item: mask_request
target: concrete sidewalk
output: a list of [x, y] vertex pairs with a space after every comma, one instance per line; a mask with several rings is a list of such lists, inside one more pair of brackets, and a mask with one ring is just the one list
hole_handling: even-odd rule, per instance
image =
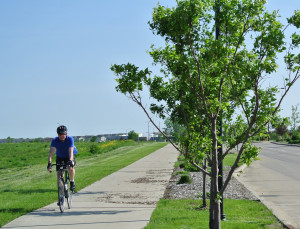
[[167, 146], [120, 170], [81, 190], [73, 196], [73, 204], [72, 209], [66, 209], [64, 213], [60, 213], [59, 207], [54, 203], [45, 207], [23, 216], [2, 227], [5, 228], [33, 228], [50, 229], [65, 228], [80, 229], [84, 228], [127, 229], [140, 229], [147, 225], [158, 200], [163, 197], [164, 192], [173, 170], [173, 166], [177, 159], [178, 153], [169, 143]]

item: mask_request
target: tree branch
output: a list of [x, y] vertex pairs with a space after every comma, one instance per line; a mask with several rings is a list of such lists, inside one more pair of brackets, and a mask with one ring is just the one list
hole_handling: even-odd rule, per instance
[[209, 176], [211, 176], [211, 173], [208, 172], [201, 167], [193, 161], [191, 159], [190, 163], [196, 167], [203, 173]]
[[[137, 103], [143, 110], [147, 116], [150, 121], [161, 134], [171, 143], [176, 150], [183, 154], [183, 153], [171, 139], [156, 125], [153, 120], [150, 116], [146, 109], [143, 105], [141, 101], [141, 97], [139, 95], [138, 98], [133, 94], [135, 93], [130, 93], [130, 95], [133, 101]], [[137, 91], [138, 95], [140, 94]]]
[[206, 99], [205, 99], [206, 97], [204, 92], [204, 88], [203, 86], [201, 74], [200, 65], [199, 61], [196, 55], [196, 53], [192, 45], [190, 37], [191, 36], [190, 31], [192, 27], [192, 25], [190, 22], [189, 26], [188, 39], [189, 46], [191, 50], [192, 54], [197, 66], [197, 70], [199, 83], [200, 85], [201, 99], [204, 106], [204, 109], [208, 117], [212, 118], [212, 114], [209, 113], [207, 108]]

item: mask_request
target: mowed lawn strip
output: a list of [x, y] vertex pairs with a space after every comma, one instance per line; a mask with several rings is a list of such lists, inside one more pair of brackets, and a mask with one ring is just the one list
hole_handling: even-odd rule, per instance
[[[156, 208], [153, 213], [149, 222], [145, 229], [179, 229], [183, 228], [196, 229], [209, 229], [209, 208], [202, 209], [202, 200], [190, 200], [186, 199], [176, 200], [171, 200], [161, 199], [158, 203]], [[280, 223], [264, 205], [257, 201], [245, 200], [240, 200], [224, 199], [224, 211], [227, 220], [221, 222], [222, 229], [247, 229], [268, 228], [281, 229], [285, 228]]]
[[[41, 162], [36, 161], [30, 166], [1, 168], [0, 173], [0, 227], [20, 216], [57, 201], [56, 172], [48, 173], [46, 169], [47, 163], [47, 155], [49, 154], [44, 152], [44, 157], [37, 156]], [[99, 154], [91, 154], [85, 151], [81, 157], [78, 154], [76, 169], [76, 180], [77, 191], [120, 169], [125, 167], [159, 149], [168, 143], [153, 143], [143, 142], [141, 143], [134, 143], [128, 144], [124, 143], [124, 147], [120, 147], [111, 151]], [[17, 154], [14, 154], [14, 160], [19, 160]], [[45, 144], [37, 143], [45, 149]], [[32, 143], [34, 149], [36, 145]], [[31, 158], [35, 156], [30, 154]], [[13, 162], [15, 165], [19, 162]], [[24, 157], [23, 153], [20, 157]]]

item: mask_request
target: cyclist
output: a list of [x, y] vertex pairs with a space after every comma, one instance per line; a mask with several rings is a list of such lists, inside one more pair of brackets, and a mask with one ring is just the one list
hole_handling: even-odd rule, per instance
[[[73, 192], [76, 188], [74, 179], [75, 177], [75, 169], [74, 167], [76, 163], [75, 158], [76, 153], [77, 155], [77, 150], [74, 144], [74, 140], [72, 137], [67, 135], [67, 127], [63, 125], [62, 125], [57, 128], [57, 131], [58, 137], [53, 138], [50, 146], [50, 150], [48, 160], [48, 164], [47, 168], [50, 173], [52, 170], [52, 166], [51, 164], [54, 153], [56, 153], [56, 162], [57, 164], [63, 161], [65, 162], [63, 163], [70, 165], [68, 169], [69, 174], [70, 178], [70, 188]], [[59, 181], [60, 175], [59, 169], [57, 165], [56, 169], [57, 171], [57, 181]]]

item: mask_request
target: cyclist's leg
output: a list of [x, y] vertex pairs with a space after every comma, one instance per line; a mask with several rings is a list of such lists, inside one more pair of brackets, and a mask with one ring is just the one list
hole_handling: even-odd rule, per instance
[[73, 162], [74, 166], [73, 167], [69, 167], [68, 170], [70, 178], [70, 183], [72, 192], [75, 188], [75, 179], [74, 181], [75, 177], [75, 164], [76, 166], [75, 154], [74, 157]]
[[69, 167], [68, 169], [70, 177], [70, 180], [73, 181], [74, 181], [75, 175], [75, 164], [76, 166], [75, 154], [73, 160], [73, 164], [74, 166], [73, 167]]
[[70, 177], [70, 180], [73, 181], [74, 181], [75, 175], [75, 167], [69, 167], [68, 169]]

